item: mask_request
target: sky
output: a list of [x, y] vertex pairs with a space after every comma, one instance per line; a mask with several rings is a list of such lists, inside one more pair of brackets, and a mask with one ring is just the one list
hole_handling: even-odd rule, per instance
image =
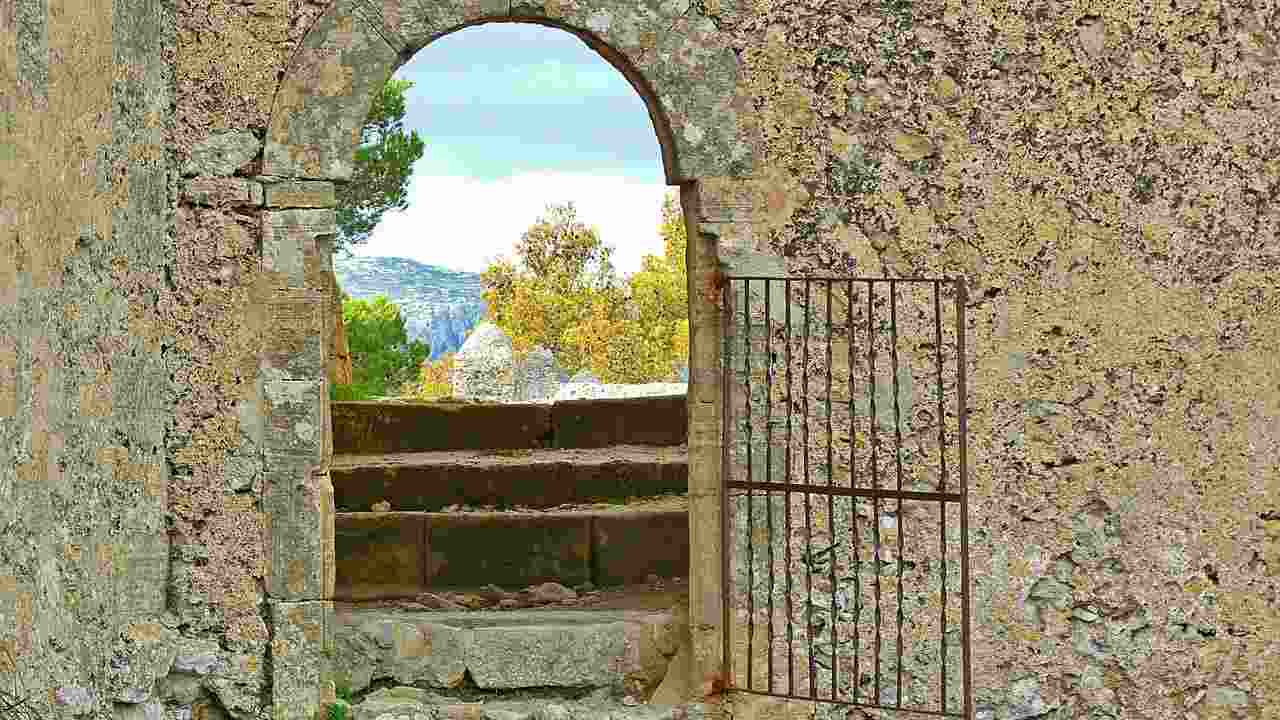
[[596, 228], [604, 242], [614, 247], [614, 266], [623, 275], [639, 270], [641, 255], [663, 252], [658, 228], [662, 198], [670, 188], [665, 185], [660, 147], [644, 103], [622, 74], [573, 35], [555, 28], [523, 23], [492, 23], [458, 30], [422, 48], [394, 77], [415, 83], [405, 93], [404, 133], [416, 130], [426, 146], [422, 158], [414, 164], [408, 187], [408, 210], [386, 212], [366, 243], [351, 248], [356, 255], [403, 257], [456, 270], [480, 272], [498, 255], [512, 256], [513, 243], [554, 203], [573, 201], [579, 221]]

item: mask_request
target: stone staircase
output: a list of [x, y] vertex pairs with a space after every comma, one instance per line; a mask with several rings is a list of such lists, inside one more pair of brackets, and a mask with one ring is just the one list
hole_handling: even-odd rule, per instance
[[688, 518], [687, 418], [684, 395], [539, 404], [346, 402], [332, 404], [334, 455], [331, 466], [335, 505], [335, 649], [330, 660], [348, 718], [490, 718], [497, 720], [700, 717], [703, 706], [680, 704], [674, 677], [662, 688], [687, 626]]

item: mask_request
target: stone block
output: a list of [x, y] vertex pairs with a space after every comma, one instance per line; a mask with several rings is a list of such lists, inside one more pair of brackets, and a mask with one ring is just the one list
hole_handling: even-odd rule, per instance
[[263, 154], [263, 174], [272, 176], [318, 178], [344, 181], [350, 179], [354, 166], [354, 155], [368, 111], [368, 101], [362, 102], [357, 98], [371, 98], [378, 92], [403, 47], [393, 47], [382, 32], [377, 4], [369, 4], [354, 0], [337, 0], [315, 21], [295, 53], [276, 96]]
[[688, 513], [684, 511], [630, 511], [613, 513], [598, 513], [592, 522], [593, 562], [596, 574], [592, 581], [601, 586], [643, 583], [649, 573], [664, 577], [686, 577], [689, 572], [689, 540]]
[[464, 515], [426, 513], [428, 560], [426, 581], [429, 586], [479, 587], [491, 583], [501, 586], [523, 586], [552, 581], [572, 586], [590, 579], [590, 516], [506, 513], [476, 513]]
[[276, 287], [305, 287], [319, 291], [328, 290], [328, 281], [324, 274], [324, 264], [320, 256], [320, 237], [333, 235], [336, 231], [334, 209], [289, 209], [263, 212], [262, 239], [262, 269], [269, 281]]
[[303, 457], [319, 470], [323, 465], [323, 396], [325, 385], [323, 380], [301, 380], [267, 379], [264, 383], [264, 407], [265, 425], [263, 443], [265, 449], [269, 454]]
[[687, 443], [688, 433], [687, 399], [685, 395], [647, 397], [557, 401], [551, 408], [554, 430], [554, 448], [594, 448], [620, 444], [680, 445]]
[[328, 673], [327, 653], [332, 653], [334, 647], [333, 629], [333, 602], [325, 600], [314, 600], [297, 602], [270, 600], [272, 629], [271, 667], [272, 677], [272, 720], [314, 720], [319, 710], [321, 685]]
[[275, 291], [269, 296], [266, 309], [266, 325], [263, 331], [263, 347], [260, 356], [262, 368], [276, 371], [273, 375], [278, 378], [296, 380], [317, 380], [323, 378], [326, 370], [323, 353], [324, 325], [327, 298], [322, 293], [306, 289], [289, 289]]
[[172, 666], [173, 671], [179, 673], [187, 673], [199, 676], [207, 675], [219, 669], [221, 664], [220, 653], [221, 649], [217, 641], [205, 639], [197, 639], [188, 638], [178, 641]]
[[389, 680], [417, 687], [383, 688], [365, 696], [365, 701], [413, 700], [429, 701], [430, 689], [458, 687], [469, 672], [477, 687], [488, 690], [539, 688], [642, 688], [646, 695], [666, 674], [669, 656], [675, 652], [679, 620], [668, 612], [556, 610], [514, 611], [437, 611], [415, 614], [372, 608], [346, 610], [336, 617], [334, 677], [347, 681], [353, 692], [359, 692], [374, 682]]
[[266, 207], [299, 208], [331, 208], [336, 205], [335, 188], [333, 182], [321, 181], [290, 181], [265, 185], [265, 203]]
[[[361, 692], [374, 680], [390, 677], [401, 683], [436, 688], [457, 687], [463, 680], [466, 669], [466, 649], [469, 632], [465, 629], [437, 623], [416, 621], [411, 617], [386, 613], [339, 614], [335, 633], [336, 651], [333, 672], [335, 680], [348, 686], [352, 692]], [[385, 701], [395, 704], [412, 701], [428, 693], [419, 687], [383, 688], [371, 693], [357, 706], [357, 710], [375, 710]]]
[[561, 497], [569, 496], [560, 502], [573, 502], [619, 500], [634, 497], [686, 492], [688, 487], [688, 467], [686, 457], [682, 454], [654, 453], [648, 457], [639, 452], [625, 453], [616, 450], [594, 462], [573, 462], [562, 465], [556, 473], [554, 487], [546, 489], [559, 491]]
[[333, 597], [334, 567], [332, 486], [327, 472], [316, 472], [310, 464], [296, 457], [267, 454], [262, 503], [265, 517], [266, 569], [264, 579], [268, 596], [278, 599], [299, 600]]
[[193, 178], [183, 182], [182, 199], [193, 204], [205, 206], [238, 205], [259, 206], [263, 205], [263, 188], [261, 183], [243, 178]]
[[417, 403], [335, 402], [331, 406], [333, 453], [363, 455], [454, 450], [542, 448], [549, 444], [551, 433], [551, 408], [545, 405], [462, 403]]
[[377, 513], [339, 513], [335, 519], [335, 551], [337, 560], [335, 598], [342, 600], [362, 600], [413, 596], [426, 591], [426, 518], [422, 514], [405, 512]]
[[498, 689], [557, 686], [605, 686], [622, 684], [621, 658], [624, 654], [625, 626], [623, 622], [584, 625], [532, 625], [524, 627], [478, 627], [473, 630], [467, 654], [467, 668], [479, 688]]
[[238, 130], [217, 131], [194, 147], [190, 159], [182, 166], [182, 175], [188, 177], [196, 175], [213, 176], [228, 176], [233, 174], [252, 160], [262, 148], [262, 143], [249, 131]]

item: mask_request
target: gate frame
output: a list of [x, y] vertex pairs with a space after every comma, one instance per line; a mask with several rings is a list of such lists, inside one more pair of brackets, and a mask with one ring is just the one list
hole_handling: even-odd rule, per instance
[[[779, 276], [741, 275], [725, 274], [722, 292], [723, 310], [721, 314], [722, 360], [722, 419], [720, 513], [721, 545], [721, 603], [722, 613], [724, 688], [726, 692], [741, 692], [818, 703], [834, 704], [838, 706], [864, 708], [930, 715], [941, 717], [961, 717], [967, 720], [973, 717], [971, 662], [971, 623], [969, 601], [971, 590], [969, 574], [967, 472], [967, 420], [965, 366], [966, 359], [964, 309], [967, 299], [967, 286], [963, 276], [953, 278], [897, 277], [883, 277], [879, 278], [839, 276], [828, 277], [783, 275]], [[875, 501], [897, 499], [901, 511], [901, 499], [940, 502], [941, 518], [940, 539], [944, 546], [941, 563], [941, 629], [939, 636], [941, 640], [942, 670], [941, 697], [937, 711], [902, 706], [902, 683], [901, 622], [898, 623], [898, 680], [896, 684], [895, 705], [891, 706], [847, 700], [835, 700], [836, 689], [833, 682], [831, 699], [819, 698], [815, 690], [809, 695], [773, 692], [773, 677], [770, 671], [767, 691], [752, 688], [750, 668], [754, 618], [748, 619], [747, 654], [748, 671], [745, 688], [736, 685], [732, 654], [730, 614], [732, 577], [730, 555], [732, 551], [730, 532], [729, 491], [735, 489], [747, 489], [748, 516], [751, 508], [752, 490], [761, 489], [767, 493], [778, 491], [797, 491], [809, 494], [827, 495], [829, 508], [833, 496], [838, 495], [853, 498], [866, 497]], [[835, 282], [848, 283], [851, 291], [854, 283], [867, 283], [869, 308], [874, 292], [875, 283], [889, 283], [894, 364], [892, 374], [894, 387], [895, 425], [900, 423], [897, 407], [897, 360], [896, 283], [927, 282], [933, 284], [934, 294], [936, 341], [935, 352], [938, 359], [938, 399], [941, 406], [941, 308], [940, 291], [944, 283], [953, 285], [956, 290], [954, 302], [956, 310], [956, 351], [958, 423], [958, 472], [959, 491], [946, 492], [945, 420], [941, 412], [938, 417], [941, 467], [939, 492], [905, 491], [901, 489], [901, 463], [899, 459], [898, 486], [896, 490], [880, 488], [877, 478], [874, 450], [878, 447], [875, 436], [876, 426], [874, 368], [874, 336], [870, 336], [872, 365], [870, 369], [873, 381], [869, 398], [869, 420], [872, 430], [872, 487], [855, 488], [851, 454], [850, 488], [810, 485], [807, 475], [803, 484], [792, 482], [789, 464], [784, 477], [789, 481], [784, 483], [746, 480], [733, 480], [733, 466], [730, 449], [733, 438], [734, 405], [730, 389], [735, 371], [731, 339], [736, 339], [732, 329], [738, 327], [734, 324], [735, 312], [735, 284], [741, 284], [744, 300], [743, 317], [745, 325], [745, 339], [748, 349], [744, 354], [744, 372], [746, 376], [747, 408], [751, 407], [750, 355], [751, 325], [749, 312], [751, 308], [750, 295], [752, 281], [762, 281], [764, 285], [766, 339], [772, 336], [769, 283], [775, 281], [785, 283], [785, 300], [788, 304], [787, 327], [790, 328], [790, 284], [797, 281], [810, 283], [816, 280], [827, 284], [828, 352], [830, 357], [831, 321], [830, 289]], [[959, 504], [960, 521], [961, 589], [962, 637], [961, 641], [963, 686], [962, 691], [963, 713], [948, 712], [946, 692], [946, 597], [947, 593], [946, 572], [946, 507], [949, 502]], [[879, 634], [881, 624], [879, 614], [879, 584], [877, 579], [876, 638], [875, 670], [877, 693], [879, 686]], [[897, 587], [899, 596], [898, 611], [901, 618], [901, 577], [903, 558], [902, 549], [903, 535], [900, 527], [897, 533], [899, 551], [897, 557], [899, 580]], [[807, 367], [808, 352], [807, 348], [809, 299], [806, 287], [805, 319], [805, 359]], [[832, 405], [830, 399], [831, 367], [829, 361], [826, 370], [827, 382], [828, 408]], [[875, 524], [877, 538], [875, 542], [874, 557], [878, 568], [880, 543], [878, 537], [878, 518]], [[845, 319], [849, 327], [850, 355], [853, 347], [853, 322], [851, 316]], [[832, 654], [833, 681], [839, 661], [833, 641]], [[773, 639], [771, 616], [769, 638], [769, 655], [771, 668]], [[753, 449], [748, 442], [747, 451], [749, 476]], [[749, 544], [752, 530], [749, 518], [747, 531]], [[854, 400], [851, 392], [848, 403], [852, 412]], [[868, 327], [870, 331], [873, 313], [868, 313]], [[773, 545], [774, 537], [771, 527], [769, 544]], [[789, 501], [785, 511], [789, 518], [791, 510]], [[811, 672], [809, 687], [813, 688], [814, 676]], [[790, 349], [788, 348], [787, 365], [791, 364]], [[811, 668], [815, 659], [811, 652], [809, 661]], [[834, 516], [828, 518], [834, 530]], [[794, 619], [788, 617], [788, 631]], [[850, 363], [850, 383], [854, 369]], [[794, 413], [788, 408], [788, 421]], [[766, 405], [771, 413], [772, 400]], [[789, 542], [790, 536], [784, 535], [784, 542]], [[848, 301], [852, 309], [852, 293]], [[788, 564], [787, 570], [788, 576], [792, 570]], [[791, 397], [788, 384], [788, 403]], [[790, 653], [787, 659], [794, 664]], [[748, 578], [752, 568], [748, 565]], [[766, 477], [771, 476], [766, 468]], [[828, 473], [833, 472], [829, 464]], [[897, 445], [901, 445], [900, 435]], [[803, 451], [808, 452], [807, 444]], [[772, 520], [772, 507], [769, 513]], [[851, 434], [851, 452], [853, 439]]]

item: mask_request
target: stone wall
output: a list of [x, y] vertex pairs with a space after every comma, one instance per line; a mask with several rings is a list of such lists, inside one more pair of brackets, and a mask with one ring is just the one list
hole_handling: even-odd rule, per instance
[[[963, 275], [970, 282], [967, 370], [974, 654], [978, 717], [1273, 717], [1280, 706], [1278, 645], [1280, 373], [1267, 350], [1280, 344], [1277, 92], [1279, 24], [1269, 4], [902, 2], [635, 4], [623, 1], [380, 3], [38, 3], [0, 5], [0, 547], [0, 647], [20, 657], [15, 678], [45, 717], [311, 716], [327, 689], [322, 674], [333, 578], [325, 371], [331, 327], [323, 288], [335, 182], [348, 178], [359, 125], [378, 86], [422, 45], [467, 23], [514, 17], [568, 27], [623, 71], [649, 104], [669, 184], [680, 184], [691, 255], [690, 474], [692, 567], [690, 693], [711, 693], [726, 682], [718, 674], [719, 271], [756, 274]], [[759, 717], [771, 701], [752, 699], [740, 714]]]

